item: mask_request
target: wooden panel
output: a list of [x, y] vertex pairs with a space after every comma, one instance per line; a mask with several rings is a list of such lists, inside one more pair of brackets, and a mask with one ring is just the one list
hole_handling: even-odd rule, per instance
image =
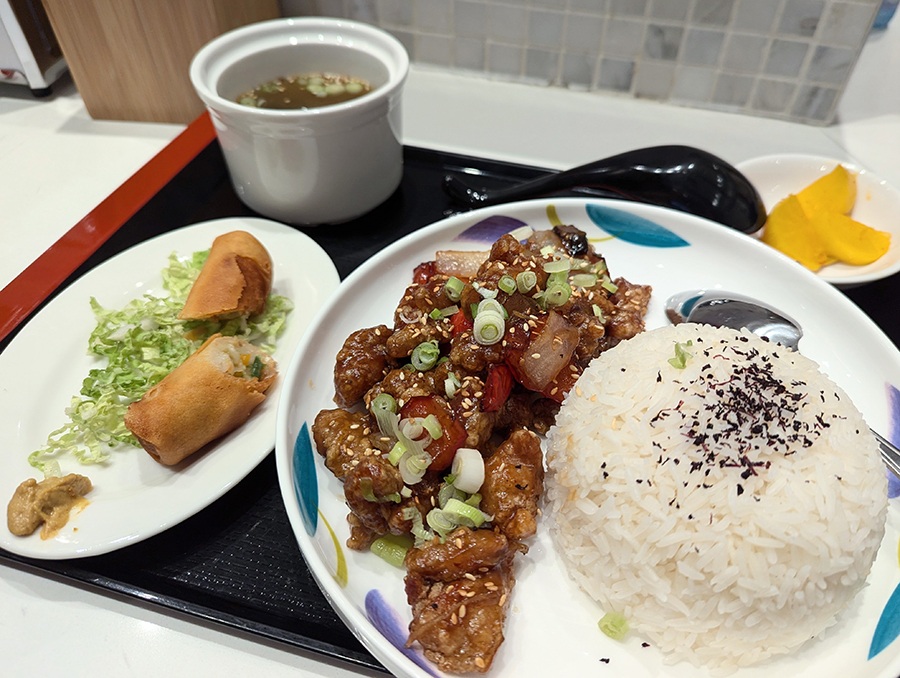
[[241, 25], [279, 16], [278, 0], [157, 0], [150, 2], [138, 0], [42, 0], [77, 87], [91, 116], [100, 119], [187, 123], [194, 119], [204, 108], [191, 85], [188, 73], [190, 61], [198, 49], [215, 36]]

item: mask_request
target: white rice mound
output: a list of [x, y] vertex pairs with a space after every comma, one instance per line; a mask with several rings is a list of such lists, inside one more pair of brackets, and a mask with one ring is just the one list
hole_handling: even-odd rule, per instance
[[[546, 508], [553, 540], [574, 580], [607, 611], [623, 613], [631, 628], [660, 648], [669, 662], [685, 660], [723, 673], [793, 650], [828, 627], [864, 584], [884, 534], [887, 505], [886, 476], [873, 435], [849, 398], [807, 358], [745, 332], [684, 324], [643, 333], [605, 352], [590, 365], [567, 398], [548, 437]], [[677, 342], [690, 354], [682, 370], [671, 364]]]

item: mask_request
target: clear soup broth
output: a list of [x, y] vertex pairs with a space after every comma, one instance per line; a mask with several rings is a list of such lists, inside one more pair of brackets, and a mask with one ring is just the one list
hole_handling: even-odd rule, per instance
[[370, 84], [361, 78], [331, 73], [310, 73], [280, 77], [266, 82], [236, 97], [238, 103], [251, 107], [273, 109], [308, 109], [341, 103], [364, 95], [372, 90]]

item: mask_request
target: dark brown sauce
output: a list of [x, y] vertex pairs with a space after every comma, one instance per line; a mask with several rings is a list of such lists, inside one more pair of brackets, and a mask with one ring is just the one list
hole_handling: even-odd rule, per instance
[[303, 109], [314, 108], [341, 103], [361, 96], [371, 91], [369, 83], [359, 78], [329, 73], [311, 73], [281, 77], [266, 82], [238, 96], [235, 100], [240, 104], [252, 107], [274, 109]]

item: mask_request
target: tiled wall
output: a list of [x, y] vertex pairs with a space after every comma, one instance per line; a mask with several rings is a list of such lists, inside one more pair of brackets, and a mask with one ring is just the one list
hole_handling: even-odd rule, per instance
[[401, 39], [414, 62], [505, 80], [619, 94], [691, 106], [820, 124], [831, 123], [841, 94], [867, 36], [881, 0], [282, 0], [283, 14], [343, 16], [379, 25]]

